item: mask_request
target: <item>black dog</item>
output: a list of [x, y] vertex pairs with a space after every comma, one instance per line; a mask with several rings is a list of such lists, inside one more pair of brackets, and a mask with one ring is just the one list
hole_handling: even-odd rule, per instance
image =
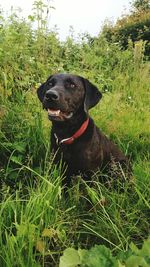
[[44, 107], [48, 112], [48, 118], [52, 121], [51, 142], [51, 150], [58, 155], [56, 155], [56, 164], [61, 158], [67, 167], [66, 179], [66, 183], [69, 183], [72, 175], [80, 173], [87, 175], [91, 172], [98, 170], [100, 168], [106, 168], [109, 172], [115, 164], [123, 167], [128, 165], [128, 160], [115, 144], [108, 139], [96, 126], [91, 118], [89, 117], [88, 110], [96, 105], [100, 100], [102, 96], [101, 92], [92, 84], [88, 80], [76, 75], [66, 74], [56, 74], [48, 78], [47, 81], [40, 86], [37, 92], [38, 96]]

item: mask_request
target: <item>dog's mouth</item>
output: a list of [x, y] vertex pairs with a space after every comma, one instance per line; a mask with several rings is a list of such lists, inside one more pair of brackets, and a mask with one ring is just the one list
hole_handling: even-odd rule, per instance
[[62, 120], [69, 119], [73, 116], [73, 112], [69, 112], [71, 113], [61, 111], [60, 109], [56, 110], [48, 108], [47, 111], [48, 109], [48, 118], [51, 120]]

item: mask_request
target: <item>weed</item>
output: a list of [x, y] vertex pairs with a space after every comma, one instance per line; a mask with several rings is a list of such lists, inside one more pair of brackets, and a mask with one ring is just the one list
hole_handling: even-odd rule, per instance
[[[96, 244], [107, 245], [102, 254], [109, 255], [110, 261], [114, 261], [113, 255], [127, 251], [132, 241], [139, 249], [150, 232], [150, 210], [149, 150], [149, 101], [150, 67], [149, 62], [144, 59], [143, 43], [139, 43], [134, 47], [130, 46], [125, 51], [121, 50], [118, 44], [107, 41], [103, 33], [93, 39], [88, 35], [82, 35], [77, 43], [72, 36], [62, 43], [57, 36], [57, 32], [47, 30], [46, 23], [39, 20], [45, 18], [44, 14], [38, 18], [38, 29], [33, 31], [32, 20], [36, 20], [36, 14], [27, 22], [16, 14], [12, 14], [9, 18], [5, 18], [1, 15], [2, 26], [0, 30], [0, 130], [0, 183], [1, 187], [0, 194], [0, 267], [58, 266], [60, 256], [67, 247], [90, 249], [91, 254], [100, 248], [90, 248]], [[36, 90], [39, 85], [49, 74], [60, 72], [72, 72], [90, 79], [104, 93], [101, 102], [90, 112], [97, 124], [130, 158], [132, 163], [134, 184], [127, 183], [121, 192], [119, 182], [115, 190], [100, 182], [102, 173], [95, 174], [92, 187], [79, 176], [72, 178], [72, 187], [68, 189], [67, 199], [62, 184], [63, 175], [61, 166], [55, 166], [50, 151], [49, 135], [50, 131], [50, 124], [37, 99]], [[134, 250], [134, 259], [141, 256]], [[127, 266], [132, 266], [133, 261], [129, 258]], [[137, 49], [140, 49], [140, 55], [137, 54]], [[89, 259], [87, 253], [85, 259]]]

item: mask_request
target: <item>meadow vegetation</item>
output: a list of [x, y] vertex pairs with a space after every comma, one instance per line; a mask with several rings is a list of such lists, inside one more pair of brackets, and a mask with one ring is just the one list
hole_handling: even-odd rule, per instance
[[[133, 11], [129, 18], [120, 19], [114, 26], [105, 24], [99, 35], [93, 39], [89, 34], [80, 35], [77, 40], [72, 32], [64, 42], [60, 41], [56, 30], [47, 30], [46, 18], [41, 11], [45, 8], [41, 0], [34, 3], [35, 13], [27, 20], [20, 18], [17, 12], [12, 12], [10, 16], [6, 18], [1, 10], [0, 17], [0, 188], [0, 267], [31, 267], [44, 266], [77, 267], [118, 266], [122, 267], [139, 266], [146, 267], [150, 266], [150, 244], [148, 239], [150, 232], [150, 186], [149, 167], [150, 135], [149, 120], [150, 116], [149, 107], [150, 80], [149, 39], [138, 34], [137, 27], [133, 27], [137, 22], [135, 16], [141, 17], [140, 25], [146, 21], [145, 32], [150, 32], [150, 19], [147, 15], [149, 11], [149, 6], [144, 10]], [[100, 172], [95, 174], [93, 187], [89, 187], [81, 177], [76, 177], [72, 183], [72, 187], [68, 189], [68, 198], [64, 196], [61, 184], [62, 177], [61, 166], [55, 166], [49, 151], [50, 145], [49, 141], [50, 123], [37, 98], [36, 91], [39, 85], [51, 74], [57, 72], [69, 72], [85, 77], [95, 84], [103, 92], [103, 97], [99, 104], [90, 112], [96, 123], [130, 158], [133, 166], [133, 184], [126, 184], [124, 191], [120, 191], [120, 184], [115, 190], [107, 187], [99, 181]], [[129, 32], [129, 28], [136, 31], [134, 38], [129, 34], [122, 34]], [[89, 261], [88, 255], [98, 260], [94, 263]], [[34, 22], [38, 22], [37, 30], [32, 26]], [[64, 257], [59, 260], [65, 249]]]

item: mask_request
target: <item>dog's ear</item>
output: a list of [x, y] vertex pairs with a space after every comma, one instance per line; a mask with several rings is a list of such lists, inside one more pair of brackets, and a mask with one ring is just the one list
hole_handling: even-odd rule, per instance
[[98, 88], [86, 79], [83, 79], [83, 81], [85, 89], [85, 93], [84, 108], [85, 112], [88, 112], [89, 109], [93, 107], [99, 102], [102, 97], [102, 95], [100, 91], [99, 92]]
[[43, 84], [41, 84], [39, 88], [37, 90], [37, 94], [40, 101], [43, 102], [44, 96], [46, 91], [45, 84], [44, 82]]

